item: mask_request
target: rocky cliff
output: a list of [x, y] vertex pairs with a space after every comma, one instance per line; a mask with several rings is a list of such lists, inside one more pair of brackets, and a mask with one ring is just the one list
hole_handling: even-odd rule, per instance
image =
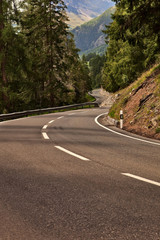
[[127, 88], [117, 93], [117, 99], [110, 111], [110, 116], [114, 118], [119, 119], [119, 112], [122, 108], [124, 112], [124, 129], [131, 132], [139, 134], [145, 136], [157, 139], [160, 139], [160, 64], [157, 64], [148, 71], [143, 74], [139, 79]]

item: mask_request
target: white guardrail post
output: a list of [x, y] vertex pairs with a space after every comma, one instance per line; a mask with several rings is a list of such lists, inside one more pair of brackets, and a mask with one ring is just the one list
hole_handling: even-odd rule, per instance
[[123, 118], [124, 120], [123, 110], [120, 110], [120, 128], [123, 129]]

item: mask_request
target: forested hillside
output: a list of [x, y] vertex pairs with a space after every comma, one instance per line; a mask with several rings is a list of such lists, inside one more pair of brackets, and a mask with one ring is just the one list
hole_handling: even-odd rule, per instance
[[68, 29], [66, 11], [66, 7], [63, 1], [59, 0], [57, 1], [41, 0], [37, 1], [33, 0], [22, 1], [6, 0], [0, 0], [0, 112], [2, 113], [37, 108], [61, 105], [75, 102], [84, 101], [86, 92], [90, 89], [89, 82], [89, 73], [87, 65], [79, 59], [77, 50], [75, 46], [73, 38]]
[[106, 40], [108, 45], [105, 64], [102, 73], [102, 84], [107, 91], [114, 92], [118, 91], [117, 94], [118, 97], [115, 103], [110, 110], [110, 116], [119, 120], [119, 113], [122, 108], [124, 112], [124, 129], [145, 136], [160, 139], [160, 23], [160, 1], [154, 0], [138, 1], [124, 0], [116, 0], [116, 11], [113, 17], [113, 22], [106, 29]]
[[127, 86], [131, 83], [136, 80], [139, 75], [152, 64], [159, 60], [160, 48], [160, 1], [154, 0], [138, 1], [122, 0], [115, 0], [116, 4], [116, 11], [113, 15], [113, 21], [111, 25], [106, 28], [106, 41], [108, 45], [106, 57], [106, 62], [103, 71], [103, 87], [109, 91], [116, 91], [123, 88]]
[[[90, 51], [105, 44], [105, 36], [103, 32], [101, 32], [105, 29], [105, 25], [109, 25], [111, 22], [112, 21], [111, 16], [115, 11], [115, 7], [112, 7], [107, 10], [102, 14], [98, 17], [84, 24], [73, 29], [72, 32], [74, 35], [76, 45], [81, 51], [82, 52], [86, 51]], [[103, 47], [103, 52], [106, 48], [107, 47]]]

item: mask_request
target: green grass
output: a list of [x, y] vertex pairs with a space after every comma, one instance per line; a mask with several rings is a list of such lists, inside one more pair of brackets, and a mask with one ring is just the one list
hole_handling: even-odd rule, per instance
[[[109, 116], [114, 118], [118, 120], [119, 118], [119, 114], [120, 110], [124, 108], [128, 101], [131, 93], [136, 89], [149, 77], [158, 69], [160, 69], [160, 64], [156, 65], [146, 72], [141, 75], [137, 80], [128, 87], [116, 93], [120, 94], [120, 95], [119, 99], [117, 99], [111, 108], [109, 114]], [[155, 91], [155, 95], [158, 96], [160, 96], [160, 88], [159, 86]], [[160, 83], [160, 75], [158, 75], [156, 79], [156, 82], [157, 80], [160, 87]]]
[[159, 132], [160, 134], [160, 128], [159, 126], [156, 130], [157, 135]]
[[86, 96], [86, 101], [89, 102], [94, 102], [96, 99], [87, 93]]
[[[27, 114], [24, 116], [17, 117], [18, 118], [22, 118], [41, 115], [52, 114], [52, 113], [65, 112], [74, 110], [81, 109], [93, 108], [96, 106], [92, 105], [89, 105], [89, 104], [85, 106], [75, 107], [70, 108], [66, 109], [62, 109], [50, 111], [48, 111], [41, 113], [35, 113]], [[91, 99], [87, 102], [94, 102], [95, 100], [94, 98], [87, 94], [88, 98], [89, 99]], [[3, 122], [4, 121], [16, 119], [16, 117], [10, 119], [8, 119], [4, 120], [6, 119], [1, 119], [0, 122]], [[91, 101], [92, 100], [94, 101]]]

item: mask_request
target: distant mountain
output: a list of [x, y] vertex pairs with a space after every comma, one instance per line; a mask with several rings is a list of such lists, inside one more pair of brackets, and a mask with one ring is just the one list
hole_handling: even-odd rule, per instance
[[67, 12], [70, 20], [69, 24], [71, 28], [73, 28], [82, 24], [100, 15], [101, 14], [106, 10], [111, 7], [115, 5], [115, 3], [110, 0], [64, 0], [65, 3], [67, 7]]
[[73, 29], [72, 32], [74, 35], [76, 46], [78, 48], [82, 51], [80, 52], [97, 52], [93, 50], [95, 49], [98, 50], [105, 51], [106, 46], [105, 43], [105, 36], [102, 31], [103, 30], [105, 29], [105, 25], [106, 25], [110, 24], [112, 20], [111, 17], [111, 13], [112, 15], [115, 11], [115, 7], [111, 7], [98, 17], [95, 18], [84, 24]]

